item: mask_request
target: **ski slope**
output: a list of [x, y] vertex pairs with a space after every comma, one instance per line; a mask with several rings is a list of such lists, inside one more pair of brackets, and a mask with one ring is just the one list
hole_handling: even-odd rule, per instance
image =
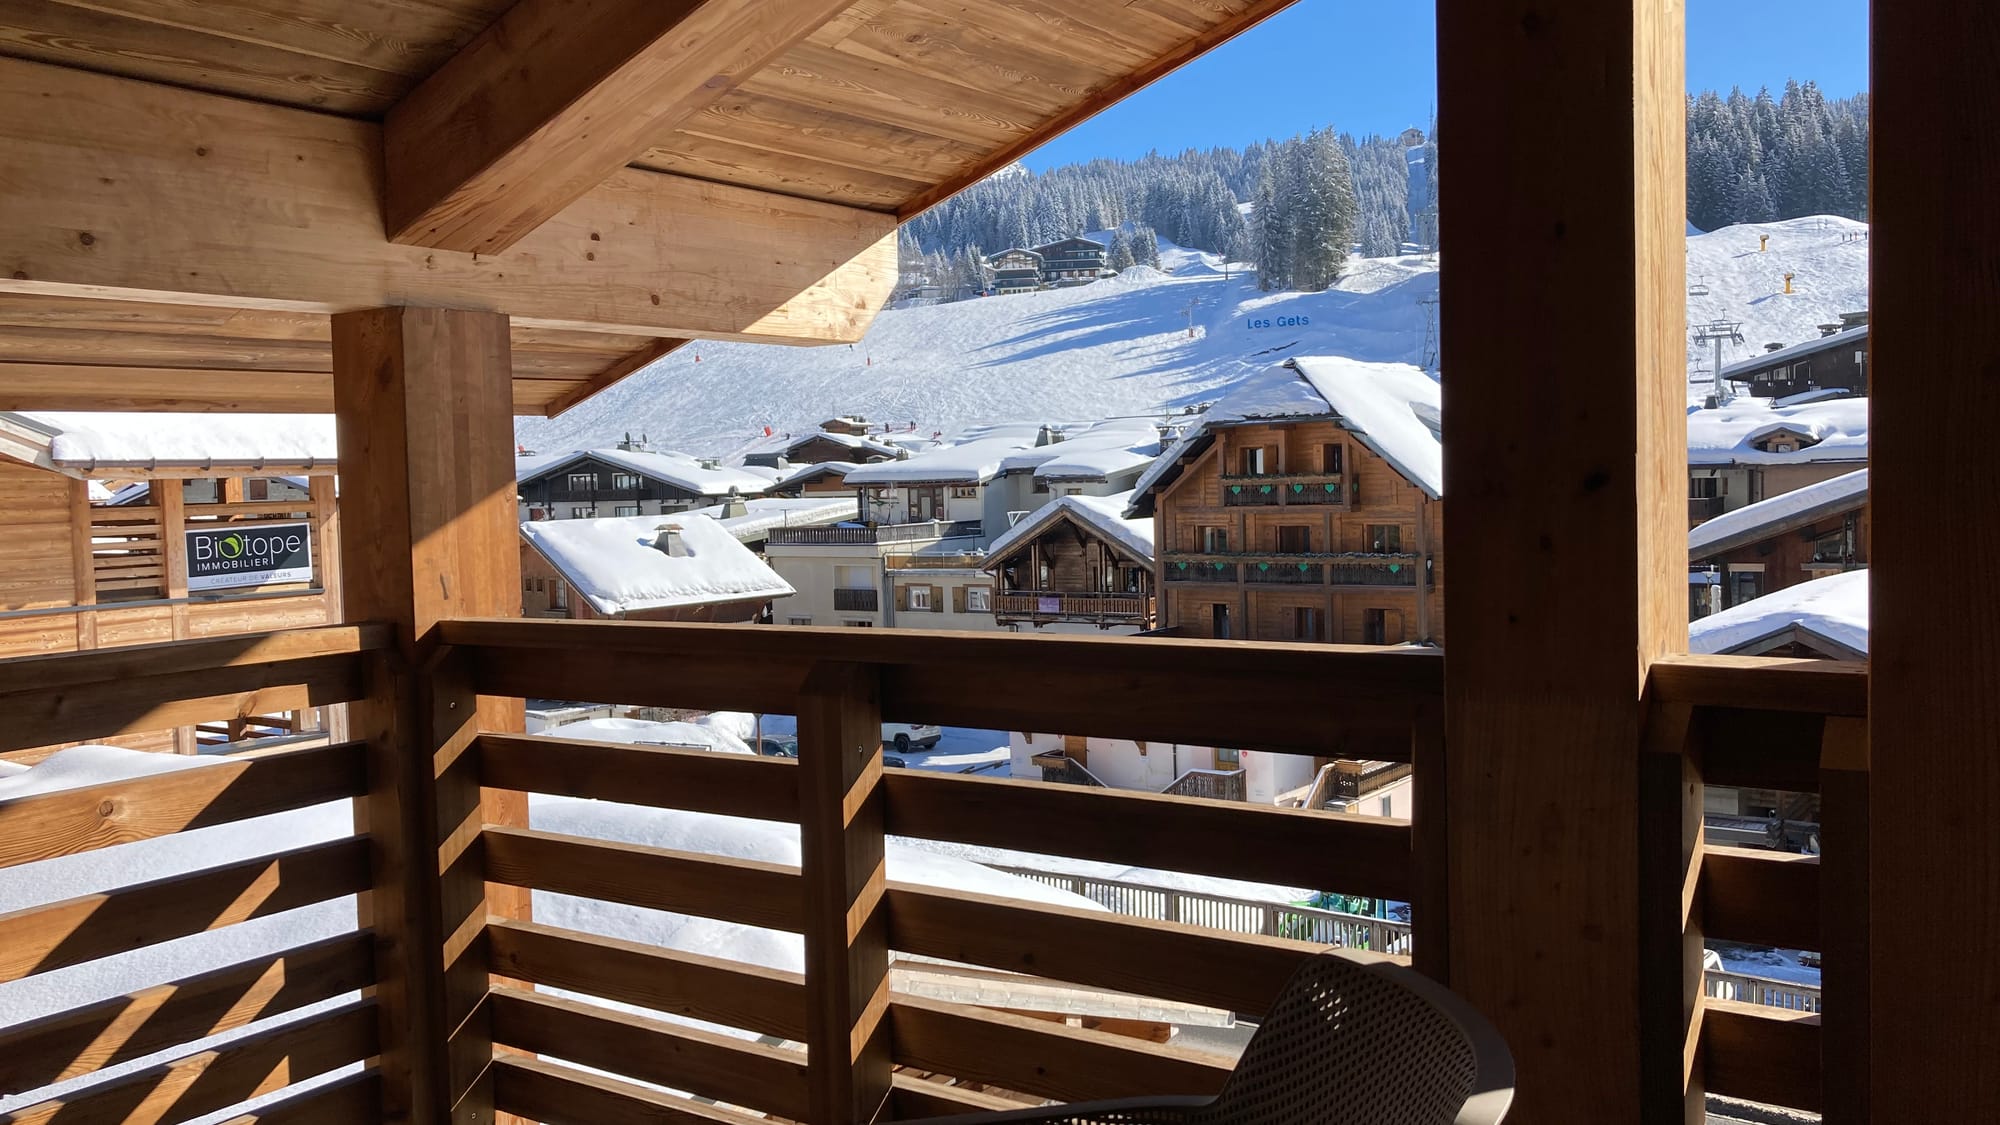
[[[1342, 281], [1327, 293], [1262, 293], [1240, 264], [1227, 269], [1215, 256], [1162, 244], [1162, 269], [1139, 267], [1091, 286], [884, 311], [860, 343], [817, 348], [721, 343], [694, 343], [555, 419], [521, 419], [517, 438], [532, 449], [568, 449], [610, 444], [627, 431], [645, 432], [658, 445], [734, 459], [847, 412], [927, 435], [998, 421], [1080, 421], [1181, 411], [1213, 399], [1248, 375], [1290, 355], [1336, 355], [1367, 361], [1423, 363], [1429, 308], [1421, 302], [1437, 293], [1437, 261], [1418, 256], [1354, 260]], [[1842, 239], [1866, 226], [1833, 217], [1729, 228], [1688, 238], [1688, 277], [1706, 281], [1710, 294], [1689, 299], [1690, 322], [1743, 321], [1745, 343], [1725, 348], [1725, 361], [1751, 356], [1768, 341], [1803, 341], [1838, 313], [1866, 307], [1866, 242]], [[1690, 349], [1689, 364], [1709, 362], [1707, 346]], [[1794, 273], [1792, 296], [1781, 293], [1786, 271]], [[1771, 235], [1769, 251], [1757, 252], [1759, 234]]]

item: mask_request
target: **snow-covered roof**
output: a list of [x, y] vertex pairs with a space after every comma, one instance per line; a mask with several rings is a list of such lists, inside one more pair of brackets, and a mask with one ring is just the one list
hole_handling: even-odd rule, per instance
[[1443, 496], [1442, 449], [1438, 431], [1442, 411], [1438, 380], [1409, 364], [1363, 362], [1342, 357], [1297, 357], [1254, 374], [1208, 408], [1140, 478], [1134, 491], [1133, 514], [1150, 514], [1154, 492], [1177, 477], [1182, 464], [1205, 449], [1219, 427], [1267, 421], [1331, 417], [1432, 498]]
[[1084, 427], [1063, 429], [1061, 440], [1044, 445], [1031, 445], [1002, 459], [1001, 473], [1032, 470], [1035, 479], [1043, 481], [1080, 481], [1103, 482], [1120, 473], [1128, 473], [1148, 465], [1159, 455], [1160, 441], [1156, 425], [1148, 419], [1112, 419]]
[[[716, 520], [707, 516], [682, 513], [669, 515], [538, 521], [521, 524], [521, 533], [597, 611], [605, 615], [788, 596], [796, 591]], [[679, 528], [686, 554], [674, 556], [653, 546], [660, 528]]]
[[[772, 529], [791, 526], [826, 526], [854, 519], [858, 516], [858, 504], [854, 493], [819, 493], [793, 498], [781, 497], [755, 498], [745, 501], [746, 515], [724, 517], [725, 505], [714, 505], [674, 515], [700, 515], [712, 518], [742, 543], [762, 541]], [[650, 517], [657, 521], [670, 517]]]
[[1868, 652], [1869, 611], [1868, 570], [1851, 571], [1790, 586], [1693, 622], [1690, 627], [1690, 652], [1701, 654], [1754, 654], [1795, 639], [1862, 657]]
[[975, 484], [987, 482], [1000, 473], [1003, 464], [1009, 456], [1032, 447], [1041, 426], [1028, 423], [1010, 423], [971, 427], [962, 439], [900, 460], [862, 466], [846, 477], [847, 483], [857, 485], [898, 485], [922, 483], [948, 483]]
[[562, 454], [519, 456], [516, 461], [517, 482], [541, 477], [588, 458], [705, 496], [723, 496], [733, 487], [743, 496], [759, 495], [771, 487], [771, 478], [738, 467], [722, 466], [707, 468], [699, 460], [684, 454], [668, 452], [648, 452], [601, 448], [574, 451]]
[[1150, 517], [1129, 519], [1124, 516], [1133, 496], [1127, 492], [1106, 496], [1061, 496], [1049, 502], [1010, 528], [988, 547], [989, 569], [1014, 550], [1038, 536], [1065, 516], [1074, 519], [1128, 552], [1135, 558], [1149, 565], [1154, 561], [1154, 522]]
[[1736, 509], [1702, 523], [1689, 532], [1690, 559], [1698, 560], [1740, 547], [1864, 504], [1868, 493], [1868, 469], [1861, 469]]
[[[1866, 398], [1839, 399], [1789, 406], [1776, 406], [1768, 399], [1741, 397], [1715, 409], [1689, 408], [1687, 419], [1689, 464], [1694, 466], [1744, 464], [1768, 465], [1824, 461], [1866, 461], [1868, 406]], [[1784, 429], [1815, 439], [1815, 443], [1788, 453], [1769, 453], [1756, 449], [1751, 442]]]
[[88, 471], [96, 468], [186, 466], [190, 467], [333, 466], [338, 452], [332, 415], [129, 412], [25, 412], [3, 416], [11, 421], [24, 422], [48, 435], [48, 458], [57, 466]]
[[836, 475], [843, 476], [861, 467], [860, 463], [847, 461], [826, 461], [795, 468], [789, 470], [775, 482], [775, 487], [779, 489], [790, 488], [827, 475]]
[[898, 446], [882, 439], [831, 431], [820, 430], [802, 435], [788, 443], [783, 450], [787, 453], [817, 440], [824, 440], [854, 450], [886, 457], [895, 457], [898, 452]]
[[715, 712], [689, 721], [662, 721], [613, 717], [592, 718], [548, 728], [539, 733], [552, 737], [629, 745], [648, 745], [704, 749], [746, 755], [756, 753], [748, 743], [755, 735], [755, 717], [743, 712]]
[[1746, 380], [1756, 372], [1838, 347], [1866, 348], [1868, 336], [1868, 326], [1865, 324], [1855, 327], [1727, 364], [1721, 369], [1724, 380]]

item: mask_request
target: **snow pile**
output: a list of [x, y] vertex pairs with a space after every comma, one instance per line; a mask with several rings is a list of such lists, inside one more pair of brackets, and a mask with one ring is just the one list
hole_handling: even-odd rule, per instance
[[1300, 357], [1294, 361], [1299, 372], [1332, 408], [1341, 425], [1405, 476], [1435, 498], [1443, 495], [1442, 449], [1437, 428], [1441, 413], [1440, 383], [1422, 370], [1407, 364], [1365, 363], [1338, 357]]
[[1699, 654], [1726, 654], [1795, 626], [1863, 654], [1868, 650], [1869, 613], [1868, 570], [1858, 570], [1801, 583], [1749, 601], [1690, 624], [1690, 651]]
[[1862, 469], [1739, 508], [1702, 523], [1689, 532], [1690, 558], [1700, 559], [1719, 552], [1721, 544], [1737, 541], [1744, 537], [1761, 538], [1760, 534], [1794, 519], [1824, 510], [1838, 510], [1866, 500], [1868, 489], [1868, 469]]
[[24, 415], [52, 433], [49, 457], [58, 464], [71, 466], [258, 465], [332, 465], [337, 455], [334, 420], [331, 415], [125, 412], [121, 413], [33, 412]]
[[739, 712], [717, 712], [691, 721], [660, 721], [626, 718], [594, 718], [561, 725], [541, 732], [552, 737], [629, 745], [686, 748], [747, 755], [755, 753], [749, 743], [755, 736], [755, 717]]
[[1130, 491], [1107, 496], [1064, 496], [1056, 498], [1010, 528], [992, 543], [987, 552], [989, 559], [1000, 559], [1043, 532], [1065, 513], [1110, 540], [1120, 544], [1150, 565], [1154, 558], [1154, 521], [1150, 518], [1129, 519], [1124, 516], [1134, 496]]
[[759, 495], [771, 486], [773, 478], [756, 470], [740, 467], [705, 468], [700, 460], [684, 454], [601, 449], [579, 449], [565, 454], [541, 455], [516, 458], [517, 481], [556, 471], [588, 458], [704, 496], [724, 496], [733, 488], [743, 496]]
[[[527, 522], [521, 525], [521, 533], [599, 613], [611, 616], [632, 612], [789, 596], [796, 591], [726, 529], [709, 516], [682, 514]], [[685, 552], [676, 556], [654, 545], [665, 529], [677, 529]]]
[[[1767, 399], [1740, 397], [1716, 409], [1690, 408], [1687, 419], [1689, 464], [1694, 465], [1758, 464], [1767, 465], [1825, 461], [1866, 461], [1867, 452], [1868, 399], [1842, 398], [1782, 407]], [[1793, 431], [1814, 441], [1790, 453], [1766, 453], [1754, 447], [1752, 442], [1781, 431]]]

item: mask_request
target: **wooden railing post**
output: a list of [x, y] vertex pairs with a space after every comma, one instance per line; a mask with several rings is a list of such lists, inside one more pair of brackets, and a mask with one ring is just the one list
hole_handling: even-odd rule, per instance
[[1698, 1125], [1705, 1120], [1704, 1089], [1696, 1054], [1706, 988], [1702, 923], [1696, 888], [1704, 833], [1704, 788], [1693, 738], [1693, 708], [1688, 704], [1654, 703], [1649, 709], [1639, 771], [1639, 918], [1642, 1121], [1647, 1125]]
[[1413, 722], [1411, 763], [1415, 776], [1412, 807], [1412, 860], [1416, 893], [1412, 906], [1412, 954], [1414, 967], [1441, 983], [1449, 983], [1449, 850], [1446, 749], [1443, 708], [1428, 705], [1420, 708]]
[[868, 665], [825, 663], [813, 666], [805, 680], [798, 703], [801, 865], [805, 899], [804, 924], [811, 1121], [816, 1125], [866, 1125], [882, 1110], [891, 1090], [887, 913], [879, 683], [876, 669]]
[[1869, 738], [1865, 718], [1828, 717], [1823, 731], [1820, 764], [1820, 880], [1822, 979], [1821, 985], [1823, 1120], [1830, 1125], [1868, 1122], [1871, 1103], [1869, 945]]

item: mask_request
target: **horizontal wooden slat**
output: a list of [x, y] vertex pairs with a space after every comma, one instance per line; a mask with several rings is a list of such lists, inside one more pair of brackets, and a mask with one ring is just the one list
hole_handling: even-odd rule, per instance
[[[120, 734], [195, 724], [213, 719], [279, 712], [353, 701], [364, 693], [361, 657], [344, 654], [153, 676], [50, 690], [0, 694], [0, 711], [11, 719], [0, 731], [0, 751], [58, 743], [106, 739]], [[98, 589], [127, 588], [158, 589], [157, 579], [98, 581]]]
[[493, 919], [486, 932], [493, 974], [682, 1016], [796, 1040], [805, 1038], [803, 978], [798, 974], [520, 921]]
[[302, 749], [276, 751], [252, 757], [221, 759], [174, 771], [0, 801], [0, 868], [362, 795], [367, 785], [364, 747], [358, 743], [341, 743]]
[[[1343, 757], [1407, 760], [1408, 729], [1418, 707], [1442, 694], [1442, 662], [1433, 654], [1350, 646], [882, 630], [859, 635], [855, 630], [676, 623], [473, 619], [443, 622], [444, 641], [468, 649], [482, 691], [789, 713], [808, 667], [819, 660], [882, 664], [882, 712], [894, 720], [1183, 742]], [[1208, 705], [1213, 698], [1230, 698], [1230, 709]], [[963, 690], [967, 681], [983, 685], [978, 693]], [[548, 660], [549, 650], [563, 651], [562, 661]]]
[[897, 1072], [892, 1078], [893, 1121], [980, 1112], [998, 1112], [1028, 1108], [1031, 1104], [950, 1084], [948, 1080], [934, 1080], [919, 1078], [908, 1072]]
[[370, 884], [367, 838], [354, 837], [20, 910], [0, 916], [0, 981], [9, 981], [367, 890]]
[[130, 685], [136, 680], [260, 665], [316, 657], [347, 655], [386, 648], [392, 639], [388, 626], [376, 624], [350, 624], [242, 635], [194, 641], [178, 641], [93, 651], [0, 659], [0, 682], [9, 696], [106, 683]]
[[523, 829], [488, 827], [482, 835], [488, 880], [550, 892], [621, 903], [797, 932], [802, 924], [803, 899], [797, 869], [774, 864], [603, 841]]
[[1411, 832], [1407, 821], [1206, 801], [1114, 790], [892, 770], [885, 775], [888, 831], [893, 834], [1096, 860], [1408, 901], [1411, 894]]
[[1698, 655], [1673, 655], [1656, 659], [1650, 666], [1648, 689], [1656, 700], [1710, 707], [1795, 711], [1864, 717], [1867, 713], [1868, 670], [1866, 663], [1820, 660]]
[[95, 365], [48, 363], [0, 362], [0, 409], [15, 411], [71, 408], [77, 403], [81, 386], [94, 385], [103, 389], [91, 399], [97, 409], [139, 411], [227, 410], [270, 413], [317, 413], [331, 410], [331, 376], [316, 372], [255, 370], [223, 371], [196, 367]]
[[889, 1006], [896, 1063], [1058, 1100], [1081, 1100], [1149, 1095], [1203, 1095], [1216, 1093], [1231, 1071], [1227, 1060], [1164, 1048], [1117, 1035], [1067, 1027], [1063, 1024], [964, 1006], [926, 1000], [899, 994]]
[[610, 1010], [569, 999], [500, 987], [488, 996], [494, 1042], [533, 1053], [556, 1056], [578, 1065], [797, 1120], [808, 1118], [806, 1053]]
[[375, 1053], [377, 1020], [372, 1001], [364, 1000], [298, 1023], [259, 1032], [230, 1043], [152, 1067], [66, 1097], [42, 1102], [0, 1118], [0, 1125], [130, 1125], [134, 1122], [186, 1121], [280, 1089], [307, 1078], [363, 1060]]
[[489, 1072], [493, 1075], [495, 1109], [548, 1125], [764, 1125], [766, 1118], [709, 1105], [535, 1058], [508, 1055], [495, 1058]]
[[27, 1090], [65, 1080], [179, 1044], [188, 1043], [374, 984], [371, 934], [357, 932], [214, 970], [16, 1026], [0, 1034], [0, 1090]]
[[1820, 868], [1816, 857], [1743, 848], [1707, 847], [1702, 851], [1698, 893], [1701, 901], [1703, 933], [1710, 938], [1807, 950], [1820, 949]]
[[205, 504], [200, 503], [188, 504], [184, 510], [185, 518], [191, 522], [201, 522], [204, 517], [239, 517], [243, 516], [272, 517], [295, 516], [306, 518], [311, 512], [313, 502], [309, 499], [291, 500], [245, 501]]
[[1224, 934], [1187, 925], [894, 883], [889, 886], [890, 945], [896, 951], [1252, 1014], [1263, 1013], [1303, 961], [1322, 947], [1287, 939]]
[[605, 800], [642, 805], [793, 822], [798, 820], [798, 784], [795, 763], [790, 760], [658, 747], [632, 746], [551, 737], [486, 734], [479, 738], [481, 779], [487, 787]]
[[367, 1070], [275, 1101], [255, 1111], [229, 1119], [221, 1125], [348, 1125], [372, 1120], [380, 1111], [379, 1075], [374, 1070]]
[[1823, 1110], [1820, 1016], [1734, 1001], [1710, 999], [1704, 1002], [1700, 1047], [1705, 1088], [1712, 1093], [1814, 1112]]

